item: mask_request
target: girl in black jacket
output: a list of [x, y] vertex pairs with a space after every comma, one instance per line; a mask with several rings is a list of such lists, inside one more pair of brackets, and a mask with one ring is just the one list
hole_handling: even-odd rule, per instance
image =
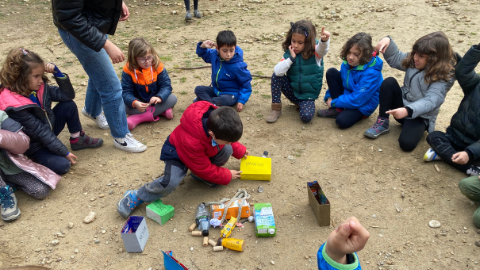
[[[99, 148], [103, 143], [103, 139], [91, 138], [83, 132], [79, 118], [77, 106], [73, 100], [75, 96], [75, 92], [67, 75], [62, 74], [54, 64], [49, 63], [45, 65], [42, 59], [34, 52], [20, 48], [10, 51], [0, 71], [0, 81], [2, 85], [0, 89], [0, 109], [6, 112], [12, 119], [17, 121], [24, 127], [24, 131], [31, 139], [29, 149], [24, 153], [31, 159], [49, 168], [59, 175], [65, 174], [70, 168], [70, 164], [75, 162], [76, 156], [70, 152], [67, 148], [57, 137], [67, 123], [70, 134], [70, 144], [72, 150], [80, 150], [86, 148]], [[58, 86], [49, 86], [45, 71], [54, 74]], [[59, 103], [52, 109], [52, 101]]]

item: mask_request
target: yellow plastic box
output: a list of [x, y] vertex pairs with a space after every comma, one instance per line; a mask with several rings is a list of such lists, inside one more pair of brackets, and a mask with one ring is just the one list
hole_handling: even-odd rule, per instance
[[254, 156], [248, 156], [246, 159], [244, 158], [241, 159], [240, 170], [242, 171], [240, 179], [243, 180], [264, 180], [271, 181], [271, 158], [258, 157]]

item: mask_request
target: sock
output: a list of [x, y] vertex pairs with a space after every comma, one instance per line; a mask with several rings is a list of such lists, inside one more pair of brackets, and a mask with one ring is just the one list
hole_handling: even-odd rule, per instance
[[79, 132], [73, 133], [71, 133], [70, 139], [70, 143], [73, 144], [77, 143], [79, 141], [80, 131]]
[[115, 140], [119, 143], [124, 143], [125, 142], [125, 138], [115, 138]]

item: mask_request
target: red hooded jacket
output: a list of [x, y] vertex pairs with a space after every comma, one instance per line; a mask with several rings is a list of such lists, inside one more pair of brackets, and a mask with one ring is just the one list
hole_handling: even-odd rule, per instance
[[[212, 164], [209, 158], [215, 156], [225, 145], [212, 146], [212, 137], [208, 136], [204, 129], [202, 121], [203, 115], [211, 108], [217, 109], [217, 107], [205, 101], [200, 101], [192, 104], [185, 110], [180, 120], [180, 124], [174, 130], [169, 137], [169, 141], [176, 149], [179, 158], [194, 174], [203, 179], [210, 182], [222, 185], [226, 185], [230, 183], [231, 179], [231, 173], [229, 169]], [[246, 151], [246, 147], [237, 141], [231, 144], [233, 151], [233, 156], [238, 159], [242, 158]]]

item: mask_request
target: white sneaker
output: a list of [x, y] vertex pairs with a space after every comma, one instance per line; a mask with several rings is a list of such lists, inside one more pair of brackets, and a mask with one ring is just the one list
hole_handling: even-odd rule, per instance
[[114, 146], [120, 149], [128, 152], [132, 152], [136, 153], [145, 151], [147, 148], [147, 146], [134, 139], [132, 134], [131, 133], [127, 133], [125, 137], [126, 138], [122, 138], [118, 139], [118, 138], [114, 139]]
[[424, 155], [423, 159], [425, 162], [432, 161], [437, 161], [442, 160], [440, 156], [438, 156], [436, 152], [431, 148], [429, 148]]
[[109, 129], [109, 126], [103, 111], [97, 116], [96, 117], [92, 117], [87, 111], [86, 113], [85, 106], [82, 110], [82, 114], [86, 117], [92, 119], [96, 123], [99, 128], [104, 129]]
[[480, 167], [474, 166], [472, 164], [471, 168], [466, 171], [466, 174], [472, 176], [476, 176], [480, 175]]

